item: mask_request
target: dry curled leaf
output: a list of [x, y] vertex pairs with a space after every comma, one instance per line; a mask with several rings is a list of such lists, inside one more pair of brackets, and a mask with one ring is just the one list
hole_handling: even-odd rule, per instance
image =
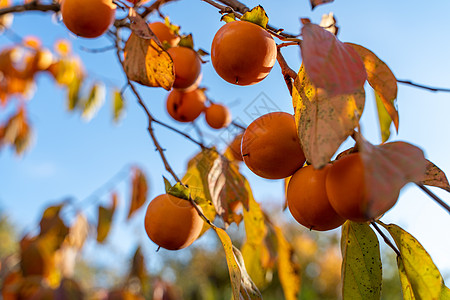
[[438, 187], [450, 192], [450, 186], [447, 178], [444, 172], [438, 167], [433, 163], [427, 159], [427, 163], [426, 172], [420, 183], [426, 185]]

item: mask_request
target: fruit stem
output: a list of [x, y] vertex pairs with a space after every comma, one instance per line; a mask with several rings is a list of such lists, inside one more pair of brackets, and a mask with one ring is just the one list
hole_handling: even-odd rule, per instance
[[297, 73], [289, 67], [281, 52], [280, 48], [277, 48], [277, 61], [280, 66], [285, 82], [291, 96], [292, 96], [293, 82], [297, 76]]
[[422, 184], [420, 183], [416, 183], [417, 186], [421, 189], [435, 201], [450, 214], [450, 206], [447, 204], [437, 196], [430, 190]]
[[[392, 248], [394, 252], [395, 252], [398, 257], [401, 257], [401, 253], [400, 252], [392, 243], [386, 235], [385, 235], [374, 221], [373, 220], [370, 224], [373, 226], [378, 233], [383, 239], [386, 244], [391, 248]], [[382, 222], [380, 221], [379, 221], [377, 222]]]
[[215, 228], [217, 228], [203, 213], [197, 204], [192, 198], [193, 197], [189, 196], [189, 200], [192, 205], [196, 210], [199, 216], [209, 225], [214, 229]]

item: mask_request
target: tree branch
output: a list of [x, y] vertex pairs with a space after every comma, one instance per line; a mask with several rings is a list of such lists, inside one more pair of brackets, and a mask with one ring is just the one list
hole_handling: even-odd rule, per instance
[[420, 84], [413, 83], [412, 81], [408, 80], [403, 80], [397, 79], [397, 82], [413, 86], [414, 87], [415, 87], [428, 90], [434, 92], [450, 92], [450, 88], [442, 88], [432, 87]]
[[[370, 224], [373, 226], [378, 233], [383, 239], [386, 244], [391, 248], [392, 248], [395, 253], [396, 253], [398, 257], [401, 257], [401, 254], [399, 250], [395, 247], [387, 236], [381, 230], [376, 223], [372, 221]], [[378, 222], [380, 222], [379, 220]]]
[[281, 52], [280, 48], [277, 48], [277, 58], [278, 64], [279, 64], [286, 84], [290, 94], [292, 97], [293, 82], [297, 76], [297, 73], [289, 67]]
[[34, 1], [27, 3], [23, 4], [10, 6], [0, 9], [0, 16], [3, 15], [10, 13], [16, 13], [29, 11], [54, 12], [59, 12], [60, 10], [60, 5], [55, 3], [53, 4], [41, 4], [36, 1]]
[[447, 204], [437, 196], [430, 190], [422, 184], [420, 183], [416, 183], [417, 186], [421, 189], [428, 195], [443, 208], [450, 214], [450, 206]]

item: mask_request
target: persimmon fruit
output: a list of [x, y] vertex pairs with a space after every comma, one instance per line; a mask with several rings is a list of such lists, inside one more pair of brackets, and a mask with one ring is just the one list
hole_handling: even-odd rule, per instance
[[219, 76], [230, 83], [240, 85], [252, 85], [264, 79], [269, 73], [275, 63], [277, 55], [277, 49], [275, 41], [269, 33], [259, 25], [246, 21], [233, 21], [222, 26], [217, 32], [213, 40], [211, 50], [211, 60], [214, 68]]
[[179, 198], [169, 194], [162, 194], [153, 199], [148, 206], [145, 217], [145, 227], [147, 234], [152, 241], [161, 247], [170, 250], [178, 250], [189, 246], [197, 239], [203, 227], [203, 221], [189, 201]]
[[170, 116], [174, 119], [180, 122], [191, 122], [195, 120], [205, 109], [205, 103], [206, 98], [203, 91], [199, 89], [194, 90], [189, 92], [185, 92], [173, 89], [169, 94], [167, 98], [166, 104], [167, 110]]
[[219, 129], [223, 128], [227, 126], [231, 123], [231, 114], [227, 107], [223, 105], [219, 104], [211, 104], [210, 106], [205, 109], [205, 117], [207, 124], [211, 127], [215, 129]]
[[115, 15], [116, 5], [110, 0], [63, 0], [61, 4], [61, 9], [63, 22], [69, 30], [78, 36], [88, 38], [95, 38], [100, 36], [107, 31], [107, 29], [111, 26], [115, 19]]
[[287, 203], [290, 211], [293, 216], [299, 223], [312, 230], [325, 231], [339, 227], [345, 222], [344, 218], [337, 214], [329, 202], [325, 187], [326, 177], [332, 165], [327, 165], [321, 169], [315, 169], [311, 166], [302, 167], [294, 173], [289, 182], [287, 190]]
[[242, 140], [241, 151], [244, 161], [248, 168], [258, 176], [269, 179], [279, 179], [287, 177], [295, 173], [305, 162], [305, 156], [301, 147], [293, 115], [283, 112], [272, 112], [258, 118], [251, 123], [244, 132]]
[[236, 161], [243, 161], [243, 158], [241, 152], [241, 144], [243, 133], [239, 134], [238, 134], [229, 145], [228, 148], [231, 154], [232, 158]]
[[149, 27], [161, 43], [167, 42], [167, 44], [171, 47], [175, 47], [178, 43], [180, 41], [180, 37], [173, 32], [165, 23], [161, 22], [153, 22], [149, 24]]
[[200, 59], [198, 55], [193, 49], [185, 47], [177, 46], [178, 47], [169, 48], [167, 51], [171, 57], [173, 61], [175, 77], [173, 88], [180, 89], [187, 89], [192, 85], [196, 83], [197, 79], [200, 75], [201, 71], [201, 63]]
[[[365, 170], [363, 161], [360, 153], [353, 153], [334, 162], [328, 173], [326, 180], [326, 189], [330, 203], [338, 214], [347, 219], [358, 222], [363, 222], [372, 221], [383, 214], [395, 205], [398, 199], [399, 191], [389, 199], [383, 199], [383, 205], [377, 205], [377, 209], [375, 209], [369, 198], [371, 194], [365, 181]], [[372, 207], [368, 208], [370, 204]]]

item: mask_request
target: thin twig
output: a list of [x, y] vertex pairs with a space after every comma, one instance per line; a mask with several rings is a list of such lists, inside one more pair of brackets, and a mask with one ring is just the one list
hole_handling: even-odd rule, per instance
[[189, 135], [178, 129], [172, 126], [165, 123], [154, 118], [153, 117], [153, 122], [154, 122], [172, 131], [181, 135], [202, 148], [205, 149], [207, 148], [203, 143], [198, 141], [194, 139]]
[[148, 127], [147, 129], [151, 137], [156, 148], [159, 153], [165, 167], [165, 168], [172, 176], [177, 182], [181, 182], [180, 178], [176, 174], [171, 167], [164, 153], [164, 150], [159, 143], [153, 131], [152, 122], [154, 122], [154, 119], [149, 110], [143, 101], [142, 98], [128, 77], [125, 71], [123, 62], [120, 51], [120, 38], [117, 30], [116, 32], [116, 39], [115, 44], [117, 49], [116, 54], [117, 58], [121, 65], [127, 82], [129, 86], [134, 94], [140, 106], [142, 107], [148, 118]]
[[200, 208], [197, 203], [193, 200], [191, 196], [189, 196], [189, 200], [190, 202], [196, 210], [199, 216], [203, 218], [205, 222], [213, 228], [217, 228], [217, 226], [216, 226], [205, 216]]
[[143, 18], [147, 17], [150, 14], [154, 11], [157, 10], [159, 10], [162, 5], [167, 3], [169, 2], [178, 1], [176, 0], [155, 0], [150, 6], [146, 7], [146, 9], [139, 15]]
[[416, 183], [416, 185], [432, 198], [434, 200], [443, 208], [450, 214], [450, 206], [447, 204], [437, 196], [430, 190], [422, 184], [420, 183]]
[[100, 48], [89, 48], [81, 46], [80, 49], [83, 51], [90, 53], [100, 53], [112, 50], [113, 50], [117, 47], [114, 45], [110, 45]]
[[293, 82], [297, 76], [297, 73], [289, 67], [281, 52], [280, 48], [278, 48], [277, 51], [277, 60], [279, 64], [286, 84], [290, 94], [292, 96]]
[[401, 254], [399, 250], [395, 247], [387, 236], [381, 230], [376, 223], [372, 221], [371, 224], [382, 238], [383, 238], [384, 242], [391, 248], [392, 248], [395, 253], [396, 253], [398, 257], [401, 257]]
[[16, 13], [30, 11], [52, 12], [56, 12], [60, 11], [60, 5], [56, 3], [50, 4], [41, 4], [36, 1], [33, 1], [28, 3], [16, 5], [5, 7], [0, 9], [0, 16], [3, 15], [10, 13]]
[[408, 80], [403, 80], [397, 79], [397, 82], [413, 86], [414, 87], [415, 87], [428, 90], [434, 92], [450, 92], [450, 88], [444, 88], [432, 87], [420, 84], [413, 83], [412, 81]]

